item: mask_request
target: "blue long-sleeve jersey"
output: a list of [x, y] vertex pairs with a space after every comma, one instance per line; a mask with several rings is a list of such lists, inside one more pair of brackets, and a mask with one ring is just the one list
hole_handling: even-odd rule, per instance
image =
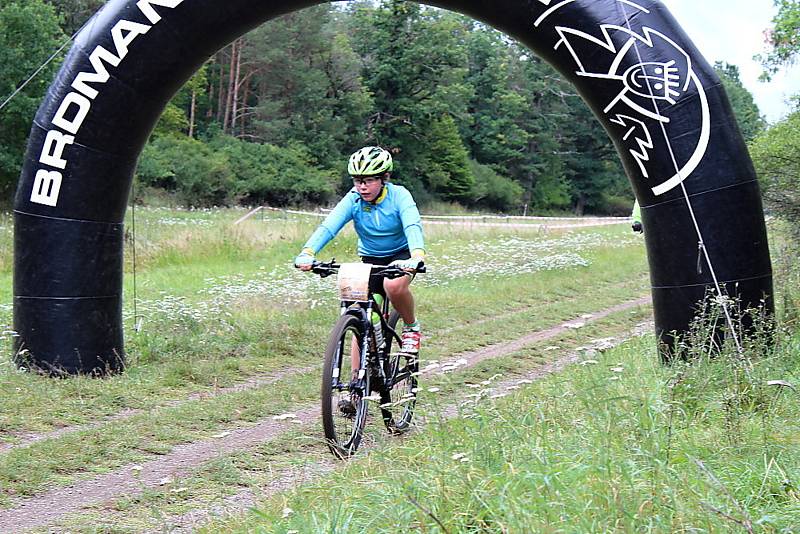
[[346, 223], [352, 220], [358, 237], [358, 254], [362, 256], [385, 257], [390, 256], [406, 248], [412, 250], [425, 248], [420, 215], [411, 193], [406, 188], [391, 183], [387, 183], [381, 196], [375, 204], [363, 201], [354, 188], [342, 199], [312, 235], [304, 247], [312, 250], [317, 253], [343, 228]]

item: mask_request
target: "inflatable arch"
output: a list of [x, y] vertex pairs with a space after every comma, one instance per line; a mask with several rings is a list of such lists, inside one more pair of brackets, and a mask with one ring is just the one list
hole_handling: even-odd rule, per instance
[[[123, 364], [122, 297], [123, 220], [137, 157], [168, 100], [209, 56], [243, 33], [276, 16], [324, 2], [317, 0], [110, 0], [82, 29], [35, 118], [15, 203], [14, 324], [19, 336], [16, 349], [27, 348], [27, 358], [40, 367], [75, 373], [101, 373], [120, 369]], [[667, 342], [671, 332], [685, 332], [707, 290], [737, 295], [744, 305], [771, 304], [772, 276], [759, 188], [750, 158], [719, 80], [664, 6], [656, 0], [433, 0], [426, 3], [474, 17], [515, 38], [558, 69], [576, 87], [614, 141], [642, 208], [657, 333]]]

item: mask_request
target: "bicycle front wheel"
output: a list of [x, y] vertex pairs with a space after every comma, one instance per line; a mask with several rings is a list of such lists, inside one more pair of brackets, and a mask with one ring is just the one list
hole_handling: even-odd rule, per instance
[[[417, 356], [400, 353], [398, 347], [391, 336], [387, 336], [386, 349], [385, 387], [381, 393], [381, 408], [384, 424], [391, 433], [402, 433], [410, 429], [416, 401], [418, 384], [417, 379], [419, 365]], [[399, 317], [398, 311], [393, 311], [388, 321], [390, 327], [395, 330]]]
[[333, 329], [325, 351], [321, 393], [321, 408], [324, 434], [330, 449], [337, 457], [346, 458], [353, 455], [360, 444], [367, 415], [367, 402], [364, 397], [369, 393], [369, 373], [365, 373], [365, 379], [352, 383], [351, 344], [355, 343], [357, 347], [361, 347], [363, 336], [360, 320], [356, 316], [346, 314], [340, 317]]

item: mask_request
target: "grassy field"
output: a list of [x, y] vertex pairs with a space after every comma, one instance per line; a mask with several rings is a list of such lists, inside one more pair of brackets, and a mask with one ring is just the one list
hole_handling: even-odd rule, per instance
[[[797, 487], [800, 470], [798, 393], [775, 386], [764, 392], [763, 405], [753, 405], [745, 398], [733, 414], [721, 402], [731, 392], [725, 381], [730, 371], [725, 362], [713, 362], [705, 369], [664, 369], [650, 356], [652, 339], [645, 337], [599, 355], [508, 397], [471, 406], [456, 419], [431, 422], [425, 430], [402, 443], [384, 447], [328, 477], [268, 500], [247, 517], [214, 523], [203, 532], [236, 531], [291, 532], [629, 532], [796, 532], [800, 525], [800, 494]], [[768, 378], [797, 378], [799, 338], [773, 358], [754, 369], [764, 390]]]
[[[207, 526], [209, 532], [231, 529], [312, 532], [398, 531], [402, 527], [426, 531], [485, 532], [723, 529], [740, 525], [726, 515], [771, 532], [792, 526], [790, 512], [798, 510], [794, 481], [798, 476], [795, 398], [789, 389], [772, 386], [768, 413], [747, 405], [733, 420], [724, 407], [726, 388], [698, 399], [690, 393], [708, 385], [690, 369], [664, 369], [657, 365], [651, 335], [612, 350], [592, 350], [590, 341], [623, 335], [650, 316], [648, 307], [636, 307], [468, 368], [426, 378], [418, 429], [407, 440], [388, 439], [373, 420], [370, 437], [371, 452], [345, 466], [332, 463], [316, 424], [299, 425], [254, 449], [215, 454], [186, 476], [60, 520], [61, 528], [79, 532], [132, 532], [167, 529], [192, 510], [214, 510], [246, 491], [259, 511]], [[10, 261], [0, 260], [0, 508], [12, 509], [21, 499], [170, 454], [178, 446], [211, 439], [317, 403], [321, 349], [337, 313], [333, 282], [293, 270], [290, 262], [319, 219], [267, 212], [234, 227], [242, 210], [188, 211], [138, 208], [136, 212], [135, 263], [131, 239], [126, 248], [125, 319], [128, 367], [124, 374], [101, 380], [82, 378], [54, 380], [16, 371], [10, 360]], [[427, 230], [429, 273], [413, 282], [426, 335], [425, 361], [446, 361], [472, 349], [509, 341], [647, 294], [647, 270], [642, 241], [624, 225], [567, 231], [431, 225]], [[476, 383], [522, 378], [569, 352], [596, 363], [579, 366], [503, 398], [474, 405]], [[758, 378], [796, 382], [795, 340], [771, 363], [760, 364]], [[272, 493], [289, 474], [314, 473], [329, 468], [322, 480], [259, 503], [262, 492]], [[355, 236], [346, 231], [325, 250], [322, 257], [354, 261]], [[10, 251], [10, 218], [0, 216], [0, 251]], [[781, 494], [775, 483], [779, 472], [790, 482]], [[732, 483], [730, 478], [744, 473], [752, 483]], [[755, 479], [767, 488], [754, 492]], [[675, 389], [676, 376], [688, 376]]]

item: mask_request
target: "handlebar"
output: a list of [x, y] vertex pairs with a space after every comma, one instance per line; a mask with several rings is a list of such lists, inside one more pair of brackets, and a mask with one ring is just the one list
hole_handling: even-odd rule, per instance
[[[412, 274], [405, 270], [396, 266], [381, 266], [373, 265], [371, 272], [371, 276], [393, 279]], [[311, 271], [323, 278], [336, 273], [342, 265], [335, 263], [335, 258], [330, 261], [326, 262], [313, 261]], [[424, 262], [420, 261], [418, 268], [414, 271], [417, 273], [425, 273], [426, 269]]]

